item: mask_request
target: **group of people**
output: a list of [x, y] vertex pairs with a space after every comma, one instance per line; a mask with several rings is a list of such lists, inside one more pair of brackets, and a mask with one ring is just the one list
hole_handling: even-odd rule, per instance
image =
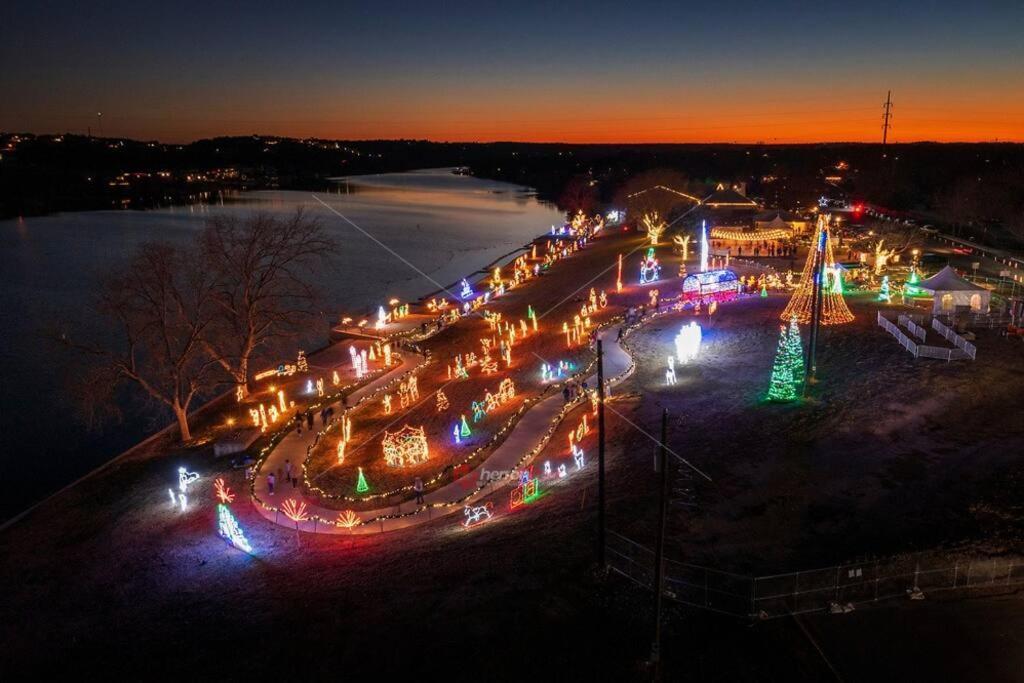
[[[747, 248], [747, 256], [759, 257], [763, 256], [770, 257], [793, 257], [796, 253], [796, 247], [792, 245], [783, 245], [772, 242], [765, 241], [758, 244], [757, 243], [751, 248]], [[739, 244], [736, 248], [736, 256], [740, 257], [744, 256], [744, 246]], [[732, 247], [728, 246], [725, 250], [727, 254], [732, 255]], [[717, 243], [713, 243], [713, 247], [717, 249]]]
[[564, 403], [568, 404], [576, 400], [578, 397], [587, 395], [588, 385], [586, 381], [579, 382], [573, 379], [566, 381], [563, 390]]
[[293, 489], [297, 488], [298, 483], [297, 468], [294, 468], [289, 459], [286, 459], [283, 466], [278, 468], [276, 474], [273, 470], [267, 476], [268, 495], [273, 496], [275, 493], [275, 487], [279, 479], [287, 483], [291, 483]]
[[[301, 435], [304, 424], [309, 431], [313, 430], [315, 420], [312, 410], [306, 410], [305, 412], [297, 416], [297, 433]], [[333, 419], [335, 411], [334, 406], [326, 406], [319, 411], [319, 415], [322, 427], [328, 426]]]

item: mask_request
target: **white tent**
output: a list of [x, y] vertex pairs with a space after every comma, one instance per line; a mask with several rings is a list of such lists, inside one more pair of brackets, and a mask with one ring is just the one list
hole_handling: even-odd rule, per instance
[[917, 287], [934, 295], [933, 313], [951, 313], [959, 306], [969, 306], [974, 312], [988, 312], [991, 292], [959, 276], [952, 267], [947, 265], [936, 274], [918, 283]]

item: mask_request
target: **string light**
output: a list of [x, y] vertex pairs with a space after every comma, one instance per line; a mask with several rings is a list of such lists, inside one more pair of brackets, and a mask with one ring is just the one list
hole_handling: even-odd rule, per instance
[[660, 266], [655, 256], [655, 248], [650, 246], [641, 264], [639, 281], [641, 285], [650, 283], [656, 281], [660, 276]]
[[282, 512], [297, 525], [298, 523], [309, 519], [307, 512], [307, 506], [305, 502], [298, 502], [294, 499], [287, 499], [282, 506]]
[[199, 478], [199, 474], [195, 472], [188, 472], [185, 467], [178, 467], [178, 488], [181, 493], [187, 493], [189, 484], [195, 481]]
[[704, 272], [708, 271], [709, 248], [708, 243], [706, 225], [706, 220], [702, 220], [701, 235], [701, 258], [700, 271]]
[[382, 444], [386, 465], [402, 468], [429, 460], [429, 450], [423, 427], [415, 428], [405, 424], [398, 432], [390, 433], [385, 430]]
[[688, 324], [682, 326], [680, 331], [675, 338], [674, 343], [676, 351], [676, 358], [682, 363], [686, 363], [696, 358], [699, 352], [702, 339], [702, 331], [700, 325], [693, 321]]
[[493, 504], [488, 502], [481, 506], [475, 506], [465, 505], [464, 512], [465, 519], [462, 523], [463, 528], [468, 529], [478, 526], [490, 520], [493, 516], [492, 508]]
[[361, 524], [362, 520], [353, 510], [349, 509], [339, 514], [336, 523], [337, 526], [344, 528], [351, 529]]
[[252, 553], [252, 548], [242, 529], [235, 518], [230, 511], [226, 504], [222, 503], [217, 505], [218, 521], [218, 534], [234, 547], [247, 553]]
[[215, 495], [221, 503], [228, 504], [234, 501], [235, 496], [226, 485], [223, 478], [217, 478], [214, 482]]
[[[814, 241], [816, 247], [810, 250], [798, 287], [780, 317], [784, 321], [788, 321], [795, 315], [801, 324], [811, 323], [812, 315], [812, 303], [814, 296], [816, 255], [820, 261], [822, 273], [827, 273], [836, 267], [828, 231], [828, 222], [824, 216], [819, 215]], [[841, 285], [837, 287], [821, 287], [820, 324], [828, 326], [849, 323], [855, 319], [843, 299]]]

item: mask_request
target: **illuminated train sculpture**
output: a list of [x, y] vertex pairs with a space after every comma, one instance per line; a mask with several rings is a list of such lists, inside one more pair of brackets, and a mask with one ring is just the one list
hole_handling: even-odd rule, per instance
[[730, 301], [738, 297], [741, 289], [741, 284], [736, 274], [730, 270], [713, 270], [691, 274], [685, 277], [682, 284], [682, 301], [684, 305], [707, 304], [713, 301], [720, 302]]

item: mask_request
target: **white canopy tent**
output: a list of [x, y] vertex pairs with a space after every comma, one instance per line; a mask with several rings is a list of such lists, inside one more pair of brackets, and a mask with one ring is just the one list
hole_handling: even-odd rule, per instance
[[952, 267], [947, 265], [936, 274], [918, 283], [917, 288], [930, 293], [934, 296], [933, 313], [953, 313], [958, 306], [969, 306], [972, 311], [979, 312], [987, 312], [989, 308], [991, 292], [959, 276]]

